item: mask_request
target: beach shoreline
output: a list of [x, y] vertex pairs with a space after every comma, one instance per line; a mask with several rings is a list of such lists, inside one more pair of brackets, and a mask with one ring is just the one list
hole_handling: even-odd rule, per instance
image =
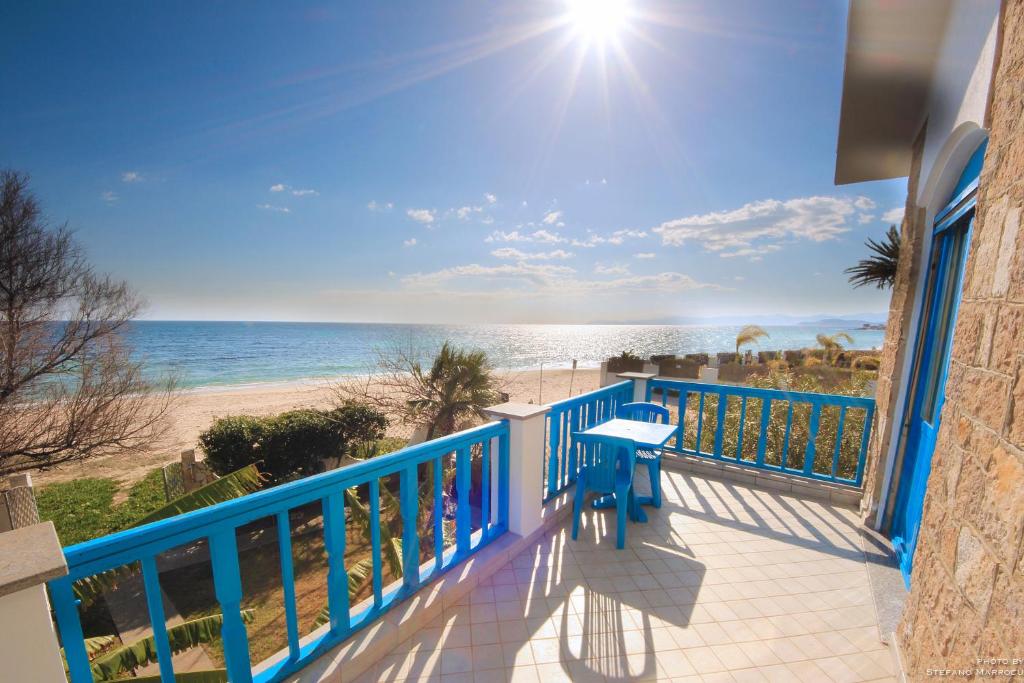
[[[98, 457], [57, 469], [32, 473], [36, 487], [90, 477], [111, 478], [125, 485], [140, 480], [152, 469], [180, 459], [180, 451], [196, 448], [199, 435], [217, 419], [231, 415], [267, 416], [295, 409], [329, 407], [334, 399], [332, 387], [351, 381], [358, 381], [358, 377], [349, 376], [333, 380], [321, 378], [182, 389], [168, 415], [168, 432], [162, 440], [146, 452]], [[499, 390], [508, 394], [511, 401], [518, 402], [549, 403], [568, 398], [571, 380], [573, 395], [598, 389], [600, 372], [598, 368], [576, 369], [574, 375], [572, 369], [508, 370], [495, 371]], [[408, 438], [412, 431], [412, 426], [393, 420], [387, 434]]]

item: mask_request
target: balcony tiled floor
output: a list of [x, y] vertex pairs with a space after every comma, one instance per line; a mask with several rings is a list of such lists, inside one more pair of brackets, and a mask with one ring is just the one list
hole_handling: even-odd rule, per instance
[[644, 680], [689, 681], [835, 681], [894, 680], [890, 651], [880, 641], [854, 512], [825, 504], [675, 472], [664, 472], [661, 510], [648, 509], [649, 523], [628, 525], [626, 550], [614, 550], [614, 512], [587, 510], [578, 542], [571, 541], [568, 521], [521, 554], [477, 589], [364, 674], [359, 681], [595, 681]]

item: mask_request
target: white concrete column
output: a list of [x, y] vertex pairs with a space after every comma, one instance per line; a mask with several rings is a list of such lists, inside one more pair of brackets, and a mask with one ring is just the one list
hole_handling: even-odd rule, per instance
[[624, 372], [617, 375], [620, 379], [628, 379], [633, 381], [633, 402], [639, 402], [646, 401], [647, 382], [657, 376], [656, 373], [644, 372]]
[[525, 537], [540, 528], [542, 521], [543, 499], [543, 469], [545, 445], [545, 416], [550, 410], [550, 406], [518, 403], [505, 403], [486, 409], [485, 412], [491, 419], [509, 421], [509, 531]]
[[51, 618], [45, 582], [67, 574], [67, 567], [52, 521], [0, 534], [0, 679], [14, 681], [66, 681], [57, 638]]
[[699, 381], [705, 383], [718, 383], [719, 379], [719, 368], [715, 367], [702, 367], [700, 373]]

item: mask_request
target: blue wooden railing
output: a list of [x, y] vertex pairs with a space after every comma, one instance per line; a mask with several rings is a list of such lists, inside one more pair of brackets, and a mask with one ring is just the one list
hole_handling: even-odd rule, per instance
[[582, 430], [614, 417], [618, 405], [631, 401], [633, 394], [633, 382], [628, 380], [551, 404], [551, 409], [546, 418], [546, 451], [544, 461], [544, 501], [550, 500], [575, 482], [579, 469], [579, 450], [571, 438], [573, 432]]
[[875, 405], [873, 399], [868, 398], [671, 380], [655, 379], [647, 383], [647, 398], [672, 408], [673, 422], [681, 427], [667, 447], [670, 451], [804, 477], [857, 486], [861, 486]]
[[[93, 682], [74, 587], [74, 582], [129, 565], [140, 566], [162, 682], [175, 681], [163, 610], [156, 556], [183, 545], [208, 542], [215, 594], [223, 615], [222, 638], [226, 670], [231, 681], [278, 681], [299, 669], [359, 629], [373, 622], [396, 602], [414, 593], [421, 586], [507, 531], [509, 501], [509, 430], [507, 421], [496, 422], [203, 509], [65, 548], [69, 574], [48, 584], [72, 683]], [[241, 613], [242, 589], [236, 532], [245, 525], [267, 518], [275, 520], [279, 548], [289, 654], [252, 673], [246, 629]], [[300, 645], [295, 594], [289, 511], [320, 502], [323, 515], [323, 538], [327, 556], [327, 586], [330, 628]], [[372, 603], [355, 613], [350, 605], [346, 564], [346, 489], [366, 486], [372, 543]], [[381, 478], [399, 476], [399, 505], [402, 522], [402, 579], [384, 591], [381, 546], [380, 510]], [[422, 564], [418, 524], [420, 489], [419, 465], [433, 463], [433, 561]], [[442, 463], [454, 457], [457, 498], [445, 506]], [[481, 483], [479, 513], [473, 517], [470, 499], [473, 455], [477, 455]], [[454, 503], [455, 542], [444, 544], [443, 511]]]

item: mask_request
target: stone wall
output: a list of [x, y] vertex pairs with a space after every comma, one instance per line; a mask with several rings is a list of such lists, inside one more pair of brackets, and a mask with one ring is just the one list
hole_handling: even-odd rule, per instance
[[940, 430], [929, 479], [912, 578], [912, 589], [897, 635], [906, 671], [911, 680], [924, 679], [928, 668], [976, 667], [977, 657], [1024, 657], [1024, 316], [1024, 230], [1019, 226], [1024, 200], [1024, 0], [1008, 0], [1004, 4], [1003, 32], [990, 111], [990, 138], [980, 182], [975, 225], [967, 267]]
[[890, 427], [900, 414], [897, 389], [905, 366], [913, 360], [908, 357], [909, 341], [917, 331], [910, 329], [916, 293], [920, 258], [925, 236], [925, 211], [914, 204], [913, 199], [917, 194], [926, 127], [922, 126], [914, 146], [904, 218], [901, 227], [900, 257], [897, 276], [893, 287], [876, 389], [876, 417], [867, 456], [861, 510], [867, 524], [874, 526], [876, 516], [884, 514], [878, 507], [883, 486], [885, 457], [893, 439], [897, 438], [899, 427]]

